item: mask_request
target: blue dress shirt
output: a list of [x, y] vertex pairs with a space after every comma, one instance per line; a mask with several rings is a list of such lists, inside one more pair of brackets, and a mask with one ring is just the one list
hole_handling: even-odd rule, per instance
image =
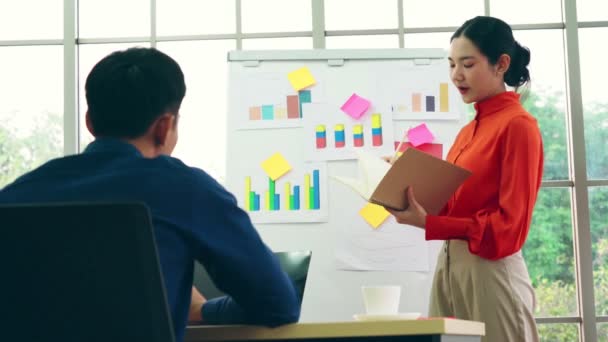
[[230, 295], [207, 301], [202, 310], [205, 322], [211, 324], [230, 324], [243, 323], [273, 326], [297, 321], [300, 313], [300, 305], [291, 281], [281, 269], [277, 260], [261, 239], [246, 213], [238, 207], [234, 196], [202, 170], [190, 167], [174, 157], [144, 158], [133, 145], [114, 139], [97, 139], [81, 154], [55, 159], [24, 175], [0, 191], [0, 204], [15, 203], [79, 201], [136, 201], [146, 203], [152, 215], [160, 261], [177, 341], [182, 341], [188, 315], [193, 277], [193, 263], [196, 259], [203, 264], [219, 289]]

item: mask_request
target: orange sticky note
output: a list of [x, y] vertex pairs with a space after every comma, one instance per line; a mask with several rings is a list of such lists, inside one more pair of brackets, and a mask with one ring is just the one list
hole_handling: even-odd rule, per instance
[[363, 217], [367, 223], [371, 225], [375, 229], [379, 227], [391, 214], [383, 207], [372, 203], [369, 203], [359, 211], [359, 215]]
[[288, 74], [288, 79], [292, 86], [296, 91], [303, 89], [315, 84], [316, 82], [313, 76], [310, 71], [307, 67], [303, 67], [289, 73]]
[[273, 180], [276, 180], [291, 170], [292, 168], [288, 161], [279, 153], [277, 152], [269, 158], [262, 162], [261, 166], [269, 177]]

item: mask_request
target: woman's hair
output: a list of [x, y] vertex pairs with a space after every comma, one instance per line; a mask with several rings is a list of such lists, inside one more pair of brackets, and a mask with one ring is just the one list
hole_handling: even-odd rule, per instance
[[511, 60], [510, 65], [504, 76], [504, 80], [507, 85], [517, 88], [529, 82], [530, 80], [530, 75], [527, 67], [530, 61], [530, 52], [528, 48], [522, 46], [514, 39], [512, 30], [507, 23], [497, 18], [486, 16], [478, 16], [467, 21], [455, 31], [450, 40], [463, 36], [469, 39], [488, 59], [491, 65], [495, 65], [502, 54], [506, 54], [510, 56]]

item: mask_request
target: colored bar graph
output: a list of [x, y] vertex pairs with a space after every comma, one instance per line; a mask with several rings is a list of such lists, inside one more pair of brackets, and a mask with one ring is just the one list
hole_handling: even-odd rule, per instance
[[326, 126], [324, 125], [317, 125], [316, 128], [316, 148], [319, 149], [325, 148], [327, 139], [326, 138]]
[[288, 119], [295, 119], [300, 118], [300, 113], [299, 96], [297, 95], [290, 95], [288, 96], [287, 97], [287, 115]]
[[271, 192], [267, 191], [265, 193], [265, 210], [270, 211], [272, 207], [271, 208], [270, 197], [271, 199], [270, 193]]
[[314, 169], [313, 174], [314, 198], [313, 209], [320, 209], [320, 187], [319, 170], [315, 170]]
[[294, 210], [299, 210], [300, 208], [300, 186], [294, 186], [294, 191], [293, 195], [294, 199]]
[[[317, 168], [310, 173], [304, 174], [304, 182], [303, 186], [295, 185], [291, 182], [286, 182], [282, 184], [276, 182], [269, 178], [267, 182], [268, 189], [263, 192], [263, 210], [268, 212], [281, 211], [315, 210], [320, 210], [321, 193], [320, 172]], [[245, 176], [245, 201], [244, 209], [249, 212], [253, 212], [260, 211], [260, 195], [252, 190], [252, 178], [249, 176]], [[277, 186], [282, 186], [285, 191], [281, 194], [277, 193]], [[304, 196], [301, 198], [302, 192]]]
[[310, 191], [309, 191], [311, 186], [310, 181], [310, 175], [308, 174], [306, 174], [304, 178], [304, 194], [305, 198], [304, 202], [306, 207], [306, 209], [311, 209], [310, 204]]
[[334, 127], [334, 133], [335, 147], [338, 148], [343, 148], [345, 145], [345, 136], [344, 125], [342, 124], [336, 124]]
[[275, 107], [274, 109], [275, 119], [286, 119], [287, 117], [287, 112], [286, 108], [282, 107]]
[[260, 199], [258, 194], [255, 194], [254, 201], [254, 206], [253, 210], [255, 211], [259, 211], [260, 209]]
[[293, 210], [293, 198], [291, 194], [291, 186], [289, 182], [286, 182], [284, 187], [285, 191], [285, 209], [289, 210]]
[[[259, 210], [259, 202], [257, 204], [257, 207], [258, 209], [256, 209], [256, 197], [258, 197], [260, 197], [253, 191], [250, 191], [248, 194], [249, 199], [250, 207], [245, 207], [248, 209], [246, 210], [252, 211]], [[258, 198], [258, 202], [259, 200], [259, 198]]]
[[275, 187], [275, 180], [274, 182], [271, 178], [267, 179], [269, 180], [269, 204], [268, 209], [271, 210], [275, 210], [275, 196], [276, 192]]
[[305, 103], [311, 103], [311, 91], [309, 90], [301, 90], [298, 92], [299, 100], [299, 110], [300, 116], [301, 118], [303, 114], [302, 109], [302, 104]]
[[413, 93], [412, 96], [412, 111], [415, 112], [421, 112], [421, 107], [422, 107], [421, 103], [421, 99], [422, 95], [419, 93]]
[[377, 114], [372, 114], [371, 120], [372, 122], [372, 146], [382, 146], [383, 143], [382, 136], [381, 114], [375, 113]]
[[262, 115], [261, 113], [261, 109], [258, 105], [258, 107], [251, 107], [249, 108], [250, 120], [260, 120]]
[[309, 194], [309, 198], [308, 196], [309, 201], [308, 205], [308, 209], [314, 209], [315, 207], [314, 205], [315, 191], [314, 187], [310, 186], [308, 190]]
[[253, 201], [251, 199], [251, 177], [246, 177], [245, 180], [245, 195], [246, 193], [245, 200], [245, 208], [248, 210], [252, 210]]
[[357, 124], [353, 126], [353, 145], [356, 147], [361, 147], [364, 145], [363, 132], [363, 127], [361, 124]]
[[434, 112], [435, 110], [435, 96], [426, 96], [426, 111], [429, 112]]
[[439, 111], [442, 112], [447, 112], [449, 111], [448, 92], [448, 83], [440, 83], [439, 99]]
[[274, 106], [272, 105], [263, 105], [262, 108], [262, 119], [265, 120], [273, 120], [274, 118]]

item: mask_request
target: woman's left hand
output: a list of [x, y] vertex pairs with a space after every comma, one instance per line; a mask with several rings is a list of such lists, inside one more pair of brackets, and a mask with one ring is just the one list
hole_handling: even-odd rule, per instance
[[398, 223], [410, 225], [415, 226], [422, 229], [425, 229], [426, 218], [427, 214], [426, 210], [418, 203], [414, 196], [413, 189], [412, 187], [409, 187], [407, 191], [407, 196], [409, 204], [408, 208], [403, 211], [397, 211], [392, 209], [386, 208], [396, 219]]

